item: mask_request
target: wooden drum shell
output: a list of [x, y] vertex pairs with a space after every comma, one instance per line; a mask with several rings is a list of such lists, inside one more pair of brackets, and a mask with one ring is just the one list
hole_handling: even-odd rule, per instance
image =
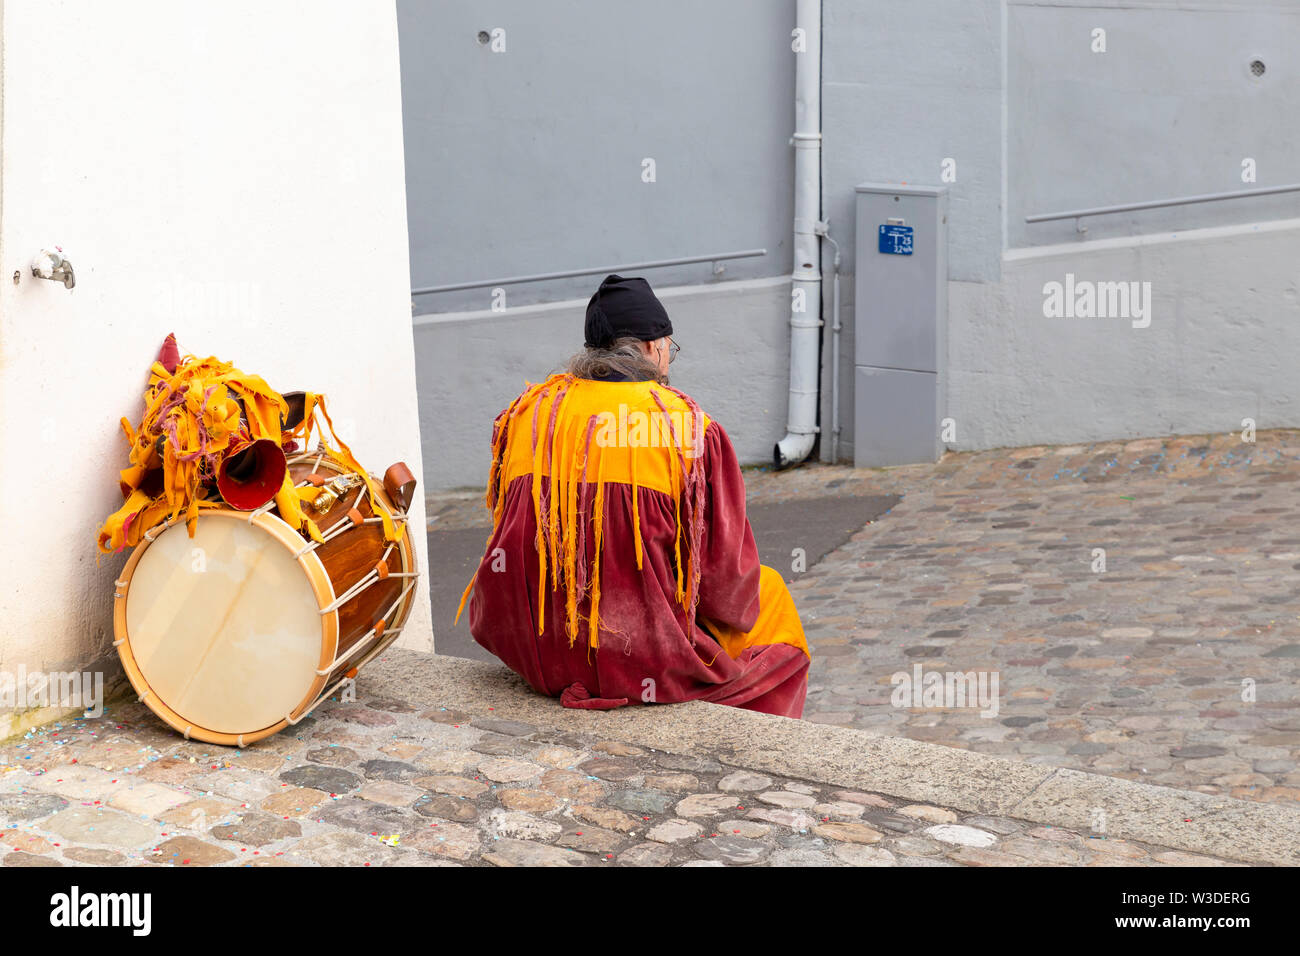
[[[247, 522], [271, 537], [263, 544], [274, 551], [282, 547], [296, 562], [319, 608], [326, 608], [383, 562], [391, 576], [380, 579], [335, 609], [319, 614], [319, 659], [313, 670], [319, 671], [340, 660], [327, 674], [314, 673], [299, 702], [283, 718], [236, 733], [201, 726], [177, 711], [151, 686], [133, 652], [128, 632], [128, 594], [141, 561], [160, 533], [179, 524], [173, 533], [185, 534], [183, 517], [156, 528], [133, 550], [117, 583], [114, 612], [115, 645], [131, 683], [145, 704], [174, 729], [188, 737], [222, 745], [242, 747], [291, 726], [320, 701], [320, 695], [345, 677], [349, 676], [392, 643], [413, 608], [416, 568], [409, 527], [389, 551], [381, 522], [361, 523], [342, 531], [341, 524], [353, 524], [353, 509], [363, 519], [373, 518], [364, 484], [344, 492], [324, 513], [306, 508], [324, 536], [338, 530], [337, 536], [306, 551], [311, 540], [282, 521], [274, 507], [259, 515], [224, 508], [202, 510], [197, 521]], [[312, 471], [327, 481], [348, 472], [333, 461], [313, 453], [292, 458], [288, 464], [294, 483], [302, 483]], [[375, 493], [399, 525], [406, 519], [380, 487]], [[382, 619], [384, 623], [379, 633], [371, 634]], [[303, 639], [317, 640], [314, 633]]]
[[[360, 525], [317, 547], [314, 552], [339, 594], [371, 571], [387, 549], [380, 522]], [[409, 578], [390, 577], [374, 584], [338, 609], [338, 657], [346, 654], [371, 631], [401, 594]], [[374, 517], [364, 485], [344, 494], [323, 516], [309, 511], [324, 536], [350, 520], [349, 511], [354, 508], [364, 519]], [[345, 472], [326, 458], [314, 469], [315, 455], [292, 459], [289, 473], [295, 484], [300, 483], [313, 471], [329, 478]], [[415, 564], [408, 531], [392, 550], [385, 563], [391, 573], [400, 574], [414, 571]], [[412, 600], [409, 592], [385, 624], [385, 631], [400, 628], [410, 613]], [[356, 658], [349, 658], [330, 675], [330, 682], [338, 680], [355, 664]], [[400, 514], [382, 488], [376, 495], [391, 514]]]

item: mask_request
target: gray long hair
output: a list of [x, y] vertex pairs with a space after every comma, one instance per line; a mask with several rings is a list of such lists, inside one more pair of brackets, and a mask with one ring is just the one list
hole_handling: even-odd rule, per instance
[[614, 340], [608, 348], [585, 347], [569, 359], [564, 370], [578, 378], [587, 379], [597, 379], [608, 377], [611, 373], [622, 374], [630, 381], [654, 381], [667, 385], [667, 376], [660, 376], [657, 366], [640, 351], [640, 340], [629, 335]]

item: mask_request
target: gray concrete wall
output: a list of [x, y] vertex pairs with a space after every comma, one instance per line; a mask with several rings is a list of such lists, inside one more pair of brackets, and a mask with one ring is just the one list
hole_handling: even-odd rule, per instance
[[[1004, 261], [1002, 283], [950, 283], [949, 413], [957, 423], [957, 449], [1085, 442], [1119, 438], [1241, 431], [1243, 418], [1253, 418], [1259, 428], [1293, 427], [1300, 423], [1300, 389], [1295, 386], [1300, 354], [1300, 219], [1235, 227], [1218, 227], [1144, 239], [1116, 239], [1012, 252]], [[1064, 282], [1067, 271], [1081, 281], [1149, 281], [1152, 303], [1149, 327], [1137, 328], [1126, 318], [1047, 318], [1043, 313], [1045, 283]]]
[[[949, 186], [949, 411], [958, 421], [957, 449], [1230, 428], [1256, 406], [1263, 425], [1300, 425], [1289, 365], [1300, 358], [1293, 336], [1300, 197], [1270, 197], [1094, 218], [1083, 236], [1069, 223], [1025, 225], [1025, 214], [1283, 183], [1300, 178], [1300, 133], [1291, 120], [1300, 95], [1300, 4], [1265, 0], [823, 0], [823, 211], [842, 247], [839, 459], [853, 459], [854, 185], [867, 181]], [[650, 9], [580, 1], [557, 10], [512, 0], [445, 6], [399, 0], [413, 285], [424, 285], [766, 245], [767, 257], [729, 265], [719, 281], [702, 265], [645, 272], [656, 289], [673, 288], [685, 333], [677, 380], [732, 431], [744, 461], [767, 462], [786, 418], [788, 279], [754, 287], [748, 280], [789, 275], [794, 0], [666, 1]], [[578, 345], [582, 308], [600, 276], [506, 288], [506, 313], [489, 312], [489, 289], [420, 298], [416, 334], [428, 489], [478, 485], [484, 478], [491, 420], [530, 378], [536, 381]], [[1155, 299], [1151, 327], [1130, 329], [1119, 320], [1052, 320], [1042, 315], [1042, 285], [1068, 274], [1092, 281], [1150, 281]], [[830, 254], [823, 256], [822, 459], [830, 454]], [[718, 373], [702, 367], [703, 343], [753, 374]], [[494, 55], [474, 35], [504, 26], [508, 52]], [[766, 356], [728, 341], [748, 334], [772, 347]], [[656, 157], [658, 183], [641, 183], [643, 157]], [[1257, 182], [1241, 182], [1241, 160], [1256, 160]], [[1106, 29], [1106, 53], [1091, 52], [1095, 28]], [[955, 180], [944, 180], [945, 159], [955, 163]]]
[[950, 186], [950, 278], [978, 281], [997, 280], [1001, 247], [1001, 113], [1003, 105], [1000, 0], [932, 0], [923, 4], [852, 0], [823, 0], [823, 214], [845, 251], [846, 271], [852, 272], [854, 186], [863, 182], [939, 185], [943, 159], [956, 159], [957, 181]]
[[[949, 277], [974, 282], [996, 282], [1000, 279], [1002, 243], [1002, 128], [1003, 92], [1001, 0], [936, 0], [922, 5], [846, 0], [823, 0], [823, 215], [842, 250], [840, 289], [840, 435], [838, 459], [853, 460], [855, 185], [866, 181], [940, 185], [944, 159], [955, 159], [957, 180], [949, 185]], [[828, 246], [823, 257], [823, 312], [826, 322], [823, 344], [820, 458], [829, 461], [831, 445], [832, 263]]]
[[[513, 308], [501, 313], [488, 311], [419, 316], [414, 331], [426, 489], [483, 489], [489, 472], [491, 428], [495, 418], [529, 382], [541, 381], [581, 347], [586, 299]], [[788, 392], [789, 278], [777, 277], [719, 284], [714, 286], [655, 287], [674, 324], [674, 339], [683, 345], [670, 369], [670, 383], [695, 398], [702, 410], [726, 429], [742, 461], [771, 461], [772, 445], [783, 435]]]
[[[957, 164], [950, 190], [948, 409], [958, 422], [958, 450], [1240, 428], [1240, 418], [1261, 415], [1261, 427], [1300, 424], [1293, 368], [1300, 355], [1295, 336], [1300, 235], [1288, 223], [1300, 214], [1298, 196], [1273, 196], [1089, 219], [1085, 236], [1068, 223], [1026, 225], [1023, 216], [1083, 207], [1282, 184], [1300, 180], [1300, 134], [1290, 120], [1300, 96], [1294, 53], [1300, 46], [1300, 5], [1264, 0], [1124, 0], [940, 0], [919, 4], [825, 0], [823, 36], [823, 208], [844, 251], [841, 279], [840, 460], [853, 456], [853, 187], [864, 180], [939, 185], [945, 158]], [[1155, 299], [1152, 326], [1135, 330], [1122, 320], [1048, 320], [1042, 312], [1044, 282], [1063, 281], [1067, 271], [1089, 281], [1150, 281]], [[830, 425], [830, 334], [824, 337], [822, 422], [825, 435]], [[1092, 53], [1092, 29], [1106, 29], [1107, 53]], [[825, 256], [824, 309], [830, 326], [831, 272]], [[1243, 182], [1241, 160], [1256, 160], [1257, 182]], [[1248, 69], [1255, 58], [1266, 64], [1259, 78]]]
[[[1300, 91], [1296, 54], [1300, 49], [1300, 4], [1264, 0], [1229, 2], [1143, 2], [1120, 8], [1102, 4], [1013, 2], [1007, 16], [1007, 245], [1012, 248], [1076, 241], [1073, 221], [1025, 224], [1026, 215], [1293, 183], [1300, 179], [1300, 127], [1294, 122]], [[1086, 221], [1091, 239], [1300, 216], [1300, 192], [1291, 194], [1108, 215]], [[1255, 160], [1256, 182], [1242, 182], [1245, 159]], [[1105, 29], [1105, 52], [1093, 52], [1095, 29]], [[1265, 66], [1262, 76], [1253, 76], [1249, 65], [1257, 59]]]
[[[472, 4], [398, 0], [413, 288], [766, 247], [766, 257], [727, 262], [724, 280], [789, 274], [791, 267], [794, 55], [789, 46], [795, 15], [793, 0], [659, 0], [651, 5], [579, 0], [558, 4], [513, 0], [480, 0]], [[587, 278], [508, 286], [506, 303], [513, 306], [586, 297], [595, 285]], [[416, 297], [416, 313], [488, 309], [491, 289]], [[655, 287], [715, 281], [707, 263], [646, 272]], [[503, 28], [505, 52], [495, 53], [476, 37]], [[644, 182], [642, 161], [655, 160], [655, 182]]]

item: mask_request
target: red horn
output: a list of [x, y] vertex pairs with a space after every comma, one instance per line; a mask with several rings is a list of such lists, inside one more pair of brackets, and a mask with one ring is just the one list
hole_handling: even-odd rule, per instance
[[169, 374], [174, 374], [180, 362], [178, 346], [174, 333], [167, 336], [158, 354], [156, 361], [162, 364]]
[[277, 443], [269, 438], [235, 444], [223, 459], [218, 471], [217, 488], [224, 501], [236, 510], [251, 511], [261, 507], [271, 501], [282, 487], [287, 468], [286, 456]]

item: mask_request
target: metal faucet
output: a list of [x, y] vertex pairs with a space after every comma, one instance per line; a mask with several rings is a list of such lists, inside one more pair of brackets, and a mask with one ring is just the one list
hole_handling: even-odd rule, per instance
[[61, 248], [56, 246], [55, 251], [43, 250], [37, 255], [32, 264], [32, 273], [34, 277], [63, 282], [65, 288], [72, 289], [75, 285], [75, 276], [71, 262], [63, 257]]

